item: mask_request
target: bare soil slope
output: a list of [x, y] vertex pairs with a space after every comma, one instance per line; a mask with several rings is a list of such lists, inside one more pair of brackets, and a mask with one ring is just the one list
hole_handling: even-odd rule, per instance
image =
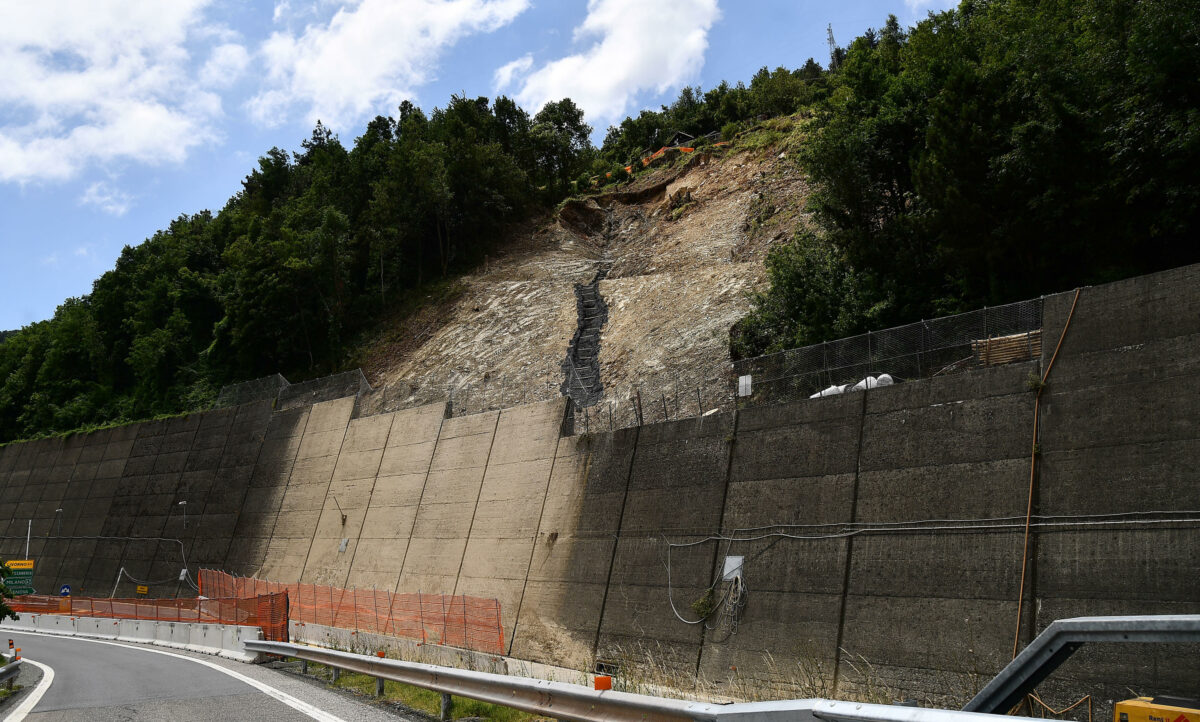
[[[422, 310], [401, 343], [381, 346], [367, 354], [364, 368], [377, 392], [371, 402], [376, 410], [389, 410], [451, 397], [455, 415], [558, 397], [564, 376], [561, 365], [577, 323], [575, 284], [591, 282], [602, 265], [611, 268], [599, 287], [610, 309], [601, 337], [599, 359], [605, 394], [599, 405], [605, 415], [609, 404], [631, 413], [628, 401], [640, 387], [648, 419], [661, 418], [664, 398], [672, 416], [724, 406], [721, 390], [728, 389], [728, 331], [748, 311], [750, 294], [764, 282], [764, 259], [770, 244], [788, 235], [799, 221], [807, 188], [798, 169], [775, 149], [735, 150], [685, 157], [645, 175], [620, 191], [568, 202], [555, 216], [512, 244], [503, 255], [463, 279], [449, 306]], [[659, 403], [651, 413], [649, 398]]]

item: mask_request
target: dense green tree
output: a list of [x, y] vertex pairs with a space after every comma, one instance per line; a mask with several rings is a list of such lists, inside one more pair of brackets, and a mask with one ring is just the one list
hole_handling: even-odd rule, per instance
[[584, 122], [584, 112], [568, 98], [547, 104], [535, 115], [529, 133], [535, 159], [536, 181], [542, 183], [553, 196], [565, 195], [570, 191], [569, 183], [590, 161], [590, 136], [593, 129]]
[[320, 121], [294, 154], [274, 147], [259, 160], [221, 212], [179, 217], [141, 244], [125, 247], [113, 269], [96, 280], [91, 295], [65, 302], [52, 318], [0, 338], [0, 441], [97, 423], [182, 411], [208, 405], [222, 384], [280, 371], [298, 379], [338, 370], [353, 339], [387, 302], [437, 276], [447, 276], [480, 258], [503, 234], [506, 225], [559, 200], [594, 156], [581, 111], [569, 99], [549, 105], [533, 119], [512, 100], [456, 97], [428, 116], [409, 101], [400, 105], [397, 118], [375, 117], [349, 149]]
[[[1195, 238], [1200, 225], [1200, 6], [1178, 0], [1051, 0], [968, 0], [958, 8], [931, 16], [906, 32], [894, 20], [852, 42], [835, 72], [829, 75], [830, 97], [820, 105], [817, 128], [801, 160], [814, 183], [813, 208], [820, 234], [856, 272], [860, 289], [880, 324], [898, 323], [1141, 273], [1200, 260]], [[766, 331], [734, 340], [742, 353], [822, 340], [841, 333], [837, 320], [864, 297], [848, 297], [846, 309], [809, 307], [803, 312], [780, 315], [779, 308], [795, 302], [788, 280], [806, 272], [806, 259], [786, 255], [778, 261], [797, 264], [796, 271], [772, 273], [782, 284], [761, 297], [755, 315], [742, 326]]]

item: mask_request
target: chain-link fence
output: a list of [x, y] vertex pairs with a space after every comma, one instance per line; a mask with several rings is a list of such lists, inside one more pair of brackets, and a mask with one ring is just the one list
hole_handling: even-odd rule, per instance
[[255, 401], [272, 400], [279, 411], [369, 392], [372, 388], [360, 368], [349, 371], [292, 384], [280, 373], [225, 386], [219, 392], [215, 408], [239, 405]]
[[239, 405], [262, 400], [275, 399], [281, 390], [290, 384], [282, 375], [277, 373], [272, 375], [224, 386], [219, 393], [214, 407], [220, 408]]
[[837, 394], [852, 390], [948, 374], [971, 369], [1039, 358], [1041, 353], [1042, 299], [1034, 299], [905, 325], [829, 342], [734, 362], [739, 406], [755, 406]]
[[590, 407], [574, 407], [574, 434], [600, 432], [653, 423], [708, 415], [734, 409], [735, 401], [732, 391], [731, 371], [699, 379], [682, 377], [663, 382], [640, 385], [611, 387], [605, 389], [605, 397]]
[[[969, 370], [1041, 357], [1042, 299], [1035, 299], [924, 321], [796, 349], [740, 360], [701, 378], [694, 374], [652, 379], [638, 385], [605, 382], [603, 397], [590, 406], [573, 405], [573, 433], [591, 433], [710, 414], [740, 408], [782, 403]], [[258, 398], [276, 398], [278, 409], [358, 394], [357, 416], [390, 412], [448, 400], [452, 417], [556, 399], [578, 387], [578, 398], [586, 398], [586, 382], [571, 368], [565, 385], [559, 368], [546, 368], [523, 384], [485, 374], [468, 382], [454, 379], [441, 383], [397, 381], [373, 390], [359, 370], [298, 384], [289, 384], [280, 376], [267, 377], [222, 389], [221, 399], [241, 403]]]
[[393, 412], [424, 405], [444, 402], [449, 404], [451, 416], [462, 416], [561, 398], [561, 378], [552, 377], [548, 372], [545, 378], [530, 382], [514, 383], [504, 377], [488, 377], [466, 382], [457, 380], [440, 383], [402, 380], [394, 381], [360, 395], [356, 412], [358, 417]]

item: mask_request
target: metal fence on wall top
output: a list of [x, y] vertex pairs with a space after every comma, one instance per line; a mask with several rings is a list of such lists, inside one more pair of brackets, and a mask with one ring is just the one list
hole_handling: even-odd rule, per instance
[[753, 406], [787, 402], [799, 399], [834, 395], [858, 389], [950, 374], [976, 368], [1036, 359], [1041, 356], [1042, 299], [1034, 299], [915, 323], [739, 361], [733, 364], [738, 406]]
[[[573, 404], [573, 433], [592, 433], [763, 405], [778, 404], [1039, 358], [1042, 347], [1043, 301], [1039, 298], [919, 322], [733, 362], [722, 369], [678, 369], [679, 376], [637, 385], [604, 384], [603, 396], [587, 407]], [[452, 417], [557, 398], [564, 392], [559, 380], [535, 384], [507, 384], [502, 377], [432, 386], [403, 382], [373, 390], [359, 370], [299, 384], [289, 384], [279, 375], [224, 388], [220, 405], [240, 403], [263, 397], [275, 398], [278, 409], [347, 395], [359, 395], [359, 415], [384, 413], [447, 399]], [[583, 384], [577, 376], [567, 378], [567, 390]]]

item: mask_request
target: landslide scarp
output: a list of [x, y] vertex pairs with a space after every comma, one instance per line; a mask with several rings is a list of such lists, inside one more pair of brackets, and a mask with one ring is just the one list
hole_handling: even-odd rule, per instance
[[619, 190], [565, 202], [556, 213], [458, 283], [452, 300], [435, 311], [420, 311], [437, 320], [422, 327], [423, 336], [385, 357], [370, 349], [364, 366], [379, 393], [372, 398], [377, 410], [388, 410], [450, 397], [456, 415], [558, 397], [575, 385], [578, 405], [627, 401], [640, 389], [649, 394], [668, 387], [720, 387], [728, 371], [728, 329], [749, 310], [750, 294], [763, 285], [765, 252], [802, 222], [806, 183], [797, 167], [774, 149], [768, 148], [697, 154], [644, 175]]

